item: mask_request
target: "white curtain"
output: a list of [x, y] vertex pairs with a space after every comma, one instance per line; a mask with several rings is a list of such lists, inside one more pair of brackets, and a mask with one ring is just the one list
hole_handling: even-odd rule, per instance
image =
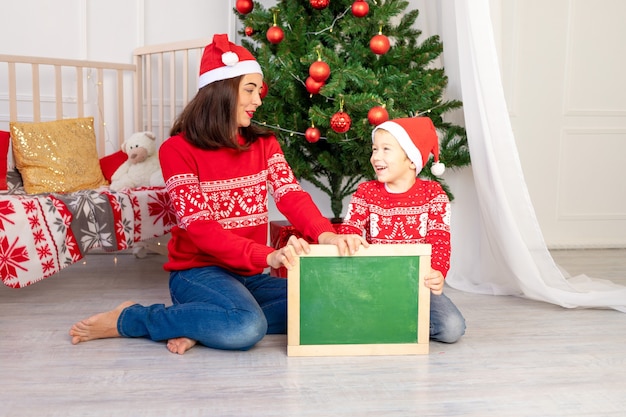
[[626, 288], [605, 280], [594, 279], [584, 275], [571, 277], [555, 263], [546, 247], [525, 183], [503, 93], [488, 0], [444, 0], [435, 2], [425, 2], [419, 7], [427, 25], [437, 25], [444, 45], [444, 61], [446, 72], [450, 79], [449, 90], [463, 101], [463, 122], [467, 130], [472, 167], [446, 176], [455, 196], [452, 230], [453, 236], [452, 267], [447, 279], [448, 284], [463, 291], [499, 295], [515, 295], [556, 304], [565, 307], [612, 308], [626, 313]]

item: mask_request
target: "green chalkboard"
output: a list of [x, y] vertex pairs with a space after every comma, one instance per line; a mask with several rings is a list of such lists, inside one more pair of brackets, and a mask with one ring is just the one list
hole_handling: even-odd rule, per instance
[[310, 245], [309, 253], [297, 255], [297, 262], [288, 272], [288, 322], [287, 355], [292, 356], [387, 355], [428, 354], [430, 292], [424, 285], [424, 276], [430, 270], [431, 246], [426, 244], [399, 244], [395, 245], [370, 245], [366, 248], [362, 247], [352, 255], [340, 255], [337, 247], [333, 245]]
[[362, 344], [417, 343], [418, 335], [417, 325], [419, 286], [419, 257], [397, 256], [381, 257], [303, 257], [300, 262], [300, 345], [338, 344]]

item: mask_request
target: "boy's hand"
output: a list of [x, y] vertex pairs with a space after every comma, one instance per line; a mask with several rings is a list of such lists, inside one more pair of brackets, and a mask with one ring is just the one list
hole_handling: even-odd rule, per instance
[[330, 232], [323, 232], [318, 238], [318, 242], [321, 244], [330, 244], [338, 246], [340, 256], [348, 255], [352, 255], [357, 252], [358, 249], [361, 245], [367, 248], [369, 245], [367, 241], [361, 236], [354, 234], [338, 234]]
[[429, 288], [433, 294], [437, 295], [441, 295], [443, 291], [444, 282], [444, 278], [441, 272], [437, 270], [431, 269], [430, 273], [426, 275], [424, 280], [425, 286]]

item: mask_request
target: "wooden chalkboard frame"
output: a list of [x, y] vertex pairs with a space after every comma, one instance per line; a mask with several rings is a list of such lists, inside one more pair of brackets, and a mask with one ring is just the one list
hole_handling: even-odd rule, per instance
[[[424, 278], [431, 266], [431, 246], [426, 244], [390, 244], [386, 245], [370, 245], [367, 249], [361, 247], [356, 254], [349, 256], [339, 256], [337, 247], [333, 245], [311, 245], [310, 253], [298, 256], [296, 265], [288, 272], [288, 338], [287, 356], [341, 356], [429, 354], [430, 290], [424, 286]], [[321, 323], [329, 313], [332, 317], [353, 317], [354, 323], [361, 324], [350, 311], [344, 311], [355, 297], [347, 293], [344, 284], [360, 286], [353, 292], [361, 292], [355, 296], [361, 298], [363, 292], [367, 299], [376, 298], [379, 293], [364, 287], [369, 282], [377, 283], [379, 278], [385, 282], [395, 282], [402, 292], [405, 285], [418, 293], [407, 293], [399, 303], [389, 303], [383, 308], [395, 320], [404, 320], [411, 330], [400, 330], [400, 333], [415, 332], [408, 341], [401, 334], [398, 341], [380, 340], [366, 341], [342, 340], [341, 329], [329, 341], [319, 336], [326, 329], [320, 324], [321, 330], [310, 331], [307, 326], [319, 319]], [[351, 284], [356, 280], [353, 267], [359, 264], [370, 265], [375, 262], [376, 267], [367, 271], [368, 281], [364, 280], [357, 284]], [[357, 300], [354, 307], [369, 310], [369, 301], [361, 303]], [[328, 305], [319, 306], [319, 300], [327, 296], [333, 300]], [[410, 268], [397, 273], [407, 261]], [[372, 323], [374, 328], [383, 325], [381, 316], [381, 323]], [[317, 285], [325, 286], [317, 294]], [[338, 286], [341, 290], [336, 290], [326, 286]], [[413, 275], [415, 266], [418, 270], [417, 276]], [[387, 281], [391, 274], [395, 278]], [[344, 325], [351, 329], [348, 322]], [[377, 292], [383, 286], [378, 285]], [[329, 332], [334, 331], [327, 326]], [[389, 297], [395, 297], [393, 292]]]

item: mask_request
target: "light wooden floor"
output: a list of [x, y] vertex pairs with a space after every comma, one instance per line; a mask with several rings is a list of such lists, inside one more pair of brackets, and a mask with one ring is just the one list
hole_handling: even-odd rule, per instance
[[[0, 416], [291, 416], [626, 416], [626, 314], [611, 310], [569, 310], [543, 303], [512, 297], [485, 296], [446, 290], [467, 318], [468, 331], [459, 343], [450, 346], [431, 342], [428, 356], [312, 358], [286, 357], [286, 336], [269, 336], [248, 352], [224, 352], [197, 346], [182, 357], [168, 352], [163, 344], [141, 339], [108, 339], [72, 346], [66, 333], [73, 322], [129, 299], [143, 303], [168, 302], [167, 275], [161, 268], [163, 258], [155, 254], [139, 260], [130, 255], [89, 255], [84, 264], [74, 265], [60, 274], [22, 290], [0, 287]], [[584, 273], [626, 284], [626, 250], [555, 251], [555, 259], [572, 273]]]

